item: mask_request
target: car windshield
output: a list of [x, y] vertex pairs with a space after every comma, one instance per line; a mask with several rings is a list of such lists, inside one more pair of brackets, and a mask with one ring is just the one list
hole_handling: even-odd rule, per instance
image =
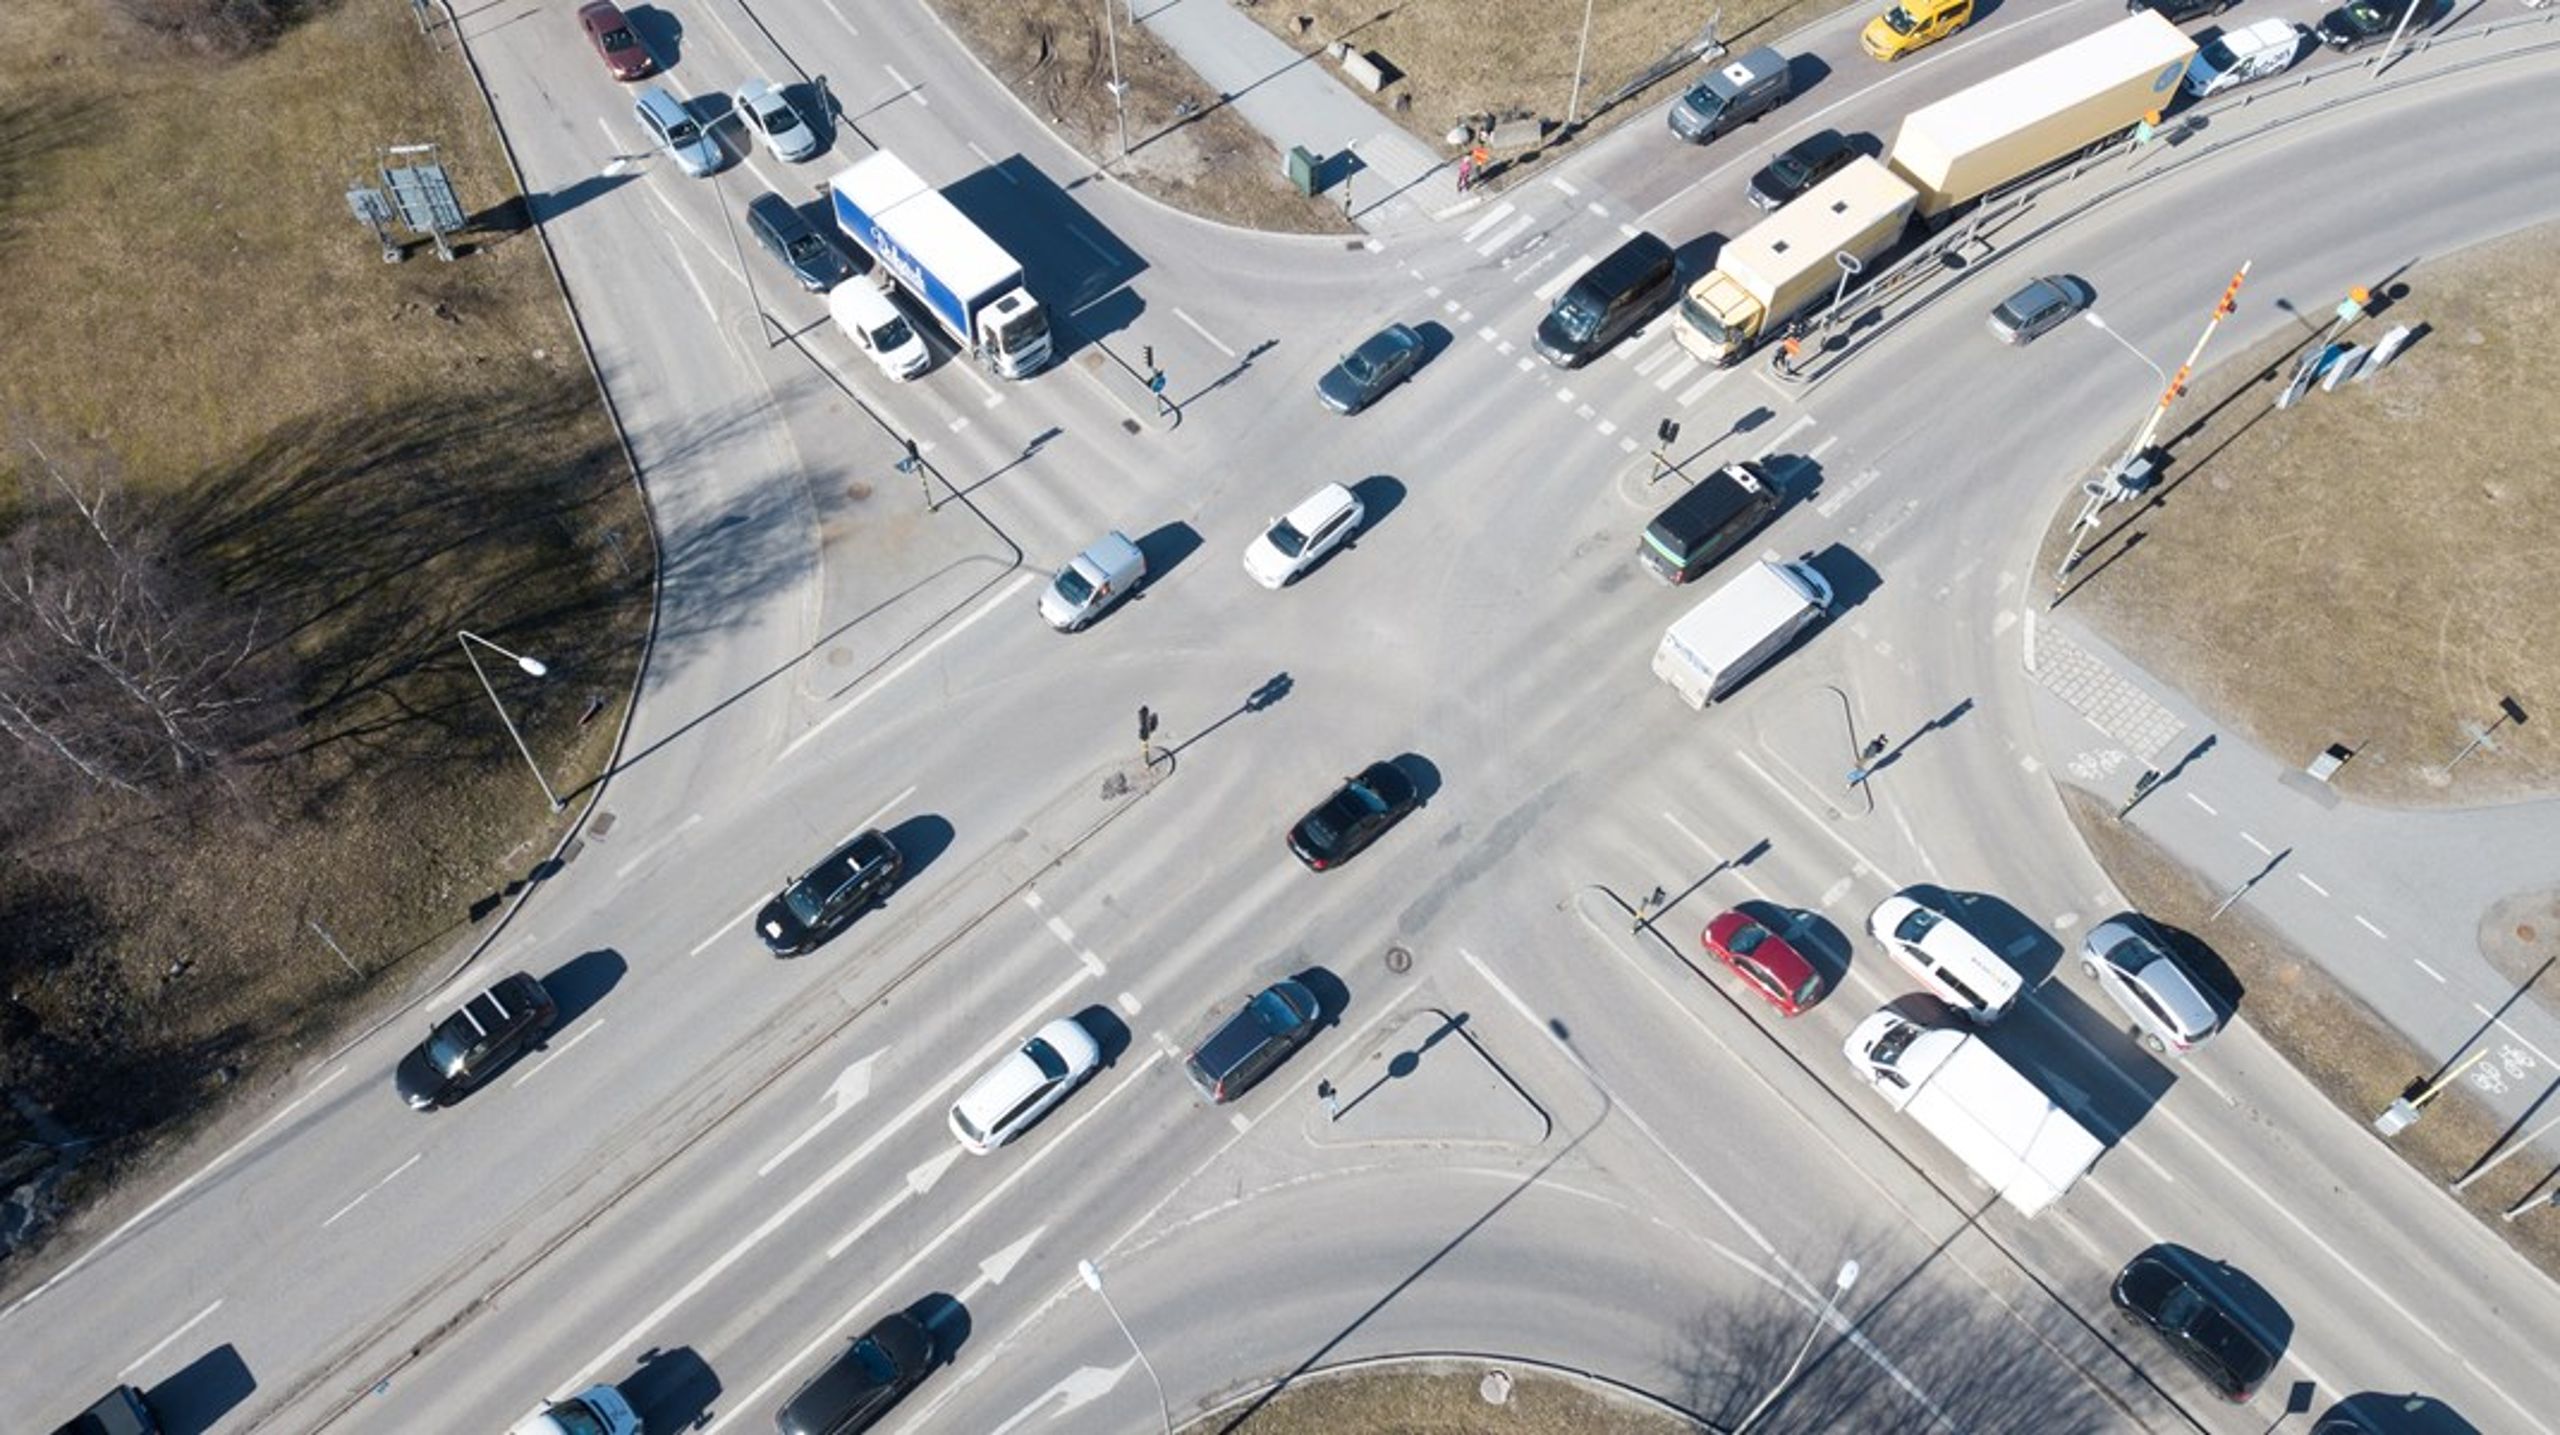
[[668, 127], [669, 143], [676, 145], [690, 144], [699, 137], [699, 128], [693, 120], [687, 118], [678, 121]]
[[770, 135], [782, 135], [794, 130], [800, 123], [796, 112], [786, 104], [776, 101], [760, 112], [760, 117], [765, 131]]
[[2346, 9], [2346, 18], [2351, 25], [2364, 30], [2382, 29], [2386, 23], [2386, 12], [2381, 6], [2373, 4], [2351, 4]]
[[873, 343], [884, 352], [894, 351], [907, 345], [912, 340], [912, 334], [903, 317], [894, 317], [873, 332]]
[[1770, 935], [1765, 929], [1755, 924], [1746, 924], [1734, 932], [1727, 944], [1729, 950], [1738, 956], [1752, 954]]
[[1577, 342], [1587, 340], [1596, 333], [1603, 311], [1578, 291], [1567, 294], [1554, 310], [1553, 318], [1559, 330], [1568, 338]]
[[873, 1337], [867, 1335], [856, 1342], [851, 1354], [874, 1383], [888, 1385], [895, 1381], [897, 1374], [895, 1363]]
[[550, 1405], [545, 1412], [564, 1435], [611, 1435], [610, 1427], [581, 1400], [572, 1399]]
[[1050, 330], [1046, 309], [1035, 309], [992, 324], [990, 334], [994, 348], [1003, 353], [1016, 353], [1034, 347], [1045, 340]]
[[1918, 21], [1902, 7], [1898, 5], [1886, 11], [1882, 17], [1883, 23], [1898, 34], [1909, 34], [1918, 28]]
[[1772, 177], [1776, 184], [1784, 189], [1793, 190], [1805, 188], [1810, 175], [1810, 166], [1807, 161], [1791, 154], [1782, 156], [1771, 164]]
[[2209, 72], [2219, 72], [2231, 69], [2238, 63], [2237, 57], [2225, 39], [2217, 39], [2203, 48], [2199, 59]]
[[1059, 572], [1055, 584], [1056, 593], [1070, 605], [1081, 606], [1090, 598], [1094, 590], [1093, 585], [1075, 568], [1071, 566]]
[[1809, 974], [1798, 986], [1792, 995], [1794, 1004], [1800, 1008], [1811, 1005], [1820, 995], [1822, 988], [1821, 978], [1817, 975]]
[[792, 884], [783, 894], [783, 905], [803, 924], [813, 924], [820, 920], [824, 909], [824, 898], [813, 883], [804, 880]]
[[1896, 937], [1902, 941], [1916, 944], [1924, 940], [1927, 933], [1942, 920], [1936, 913], [1924, 908], [1915, 908], [1898, 923], [1894, 930]]
[[1340, 361], [1341, 371], [1357, 386], [1365, 386], [1373, 380], [1377, 368], [1363, 352], [1355, 351], [1343, 356]]
[[794, 260], [805, 261], [819, 258], [828, 251], [828, 246], [822, 238], [814, 233], [808, 233], [795, 238], [788, 246], [790, 255]]
[[1300, 555], [1306, 547], [1307, 539], [1291, 522], [1284, 518], [1274, 522], [1266, 536], [1271, 544], [1282, 556], [1294, 558]]
[[1278, 992], [1266, 990], [1254, 998], [1250, 1005], [1256, 1019], [1265, 1031], [1276, 1035], [1295, 1029], [1300, 1023], [1300, 1016]]
[[615, 53], [635, 47], [638, 43], [633, 32], [627, 28], [617, 28], [606, 33], [601, 40], [604, 50], [609, 53]]
[[1896, 1026], [1877, 1040], [1870, 1052], [1871, 1059], [1880, 1064], [1891, 1065], [1898, 1060], [1916, 1037], [1920, 1034], [1921, 1028], [1907, 1023]]
[[1025, 1044], [1023, 1052], [1039, 1070], [1045, 1081], [1052, 1082], [1062, 1079], [1068, 1072], [1067, 1064], [1051, 1045], [1043, 1039], [1036, 1037]]
[[458, 1017], [447, 1020], [433, 1031], [426, 1045], [427, 1060], [439, 1071], [450, 1072], [460, 1065], [469, 1047], [471, 1037], [464, 1022]]
[[1732, 337], [1715, 311], [1692, 296], [1684, 295], [1680, 303], [1680, 311], [1683, 319], [1695, 328], [1709, 342], [1720, 346], [1731, 342]]

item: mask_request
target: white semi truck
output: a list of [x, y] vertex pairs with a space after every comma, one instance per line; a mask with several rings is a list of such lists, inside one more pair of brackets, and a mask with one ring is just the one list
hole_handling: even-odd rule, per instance
[[2022, 1215], [2033, 1217], [2059, 1199], [2103, 1154], [2104, 1144], [1973, 1033], [1957, 1027], [1929, 1026], [1883, 1008], [1860, 1022], [1842, 1048], [1854, 1070], [1896, 1109], [1912, 1117]]
[[1666, 631], [1653, 658], [1652, 670], [1693, 708], [1703, 709], [1724, 696], [1829, 611], [1835, 594], [1823, 576], [1803, 560], [1784, 562], [1761, 559], [1710, 594]]
[[829, 186], [837, 226], [932, 314], [963, 352], [981, 357], [996, 374], [1009, 379], [1027, 378], [1048, 364], [1054, 347], [1048, 314], [1024, 284], [1022, 266], [944, 196], [893, 154], [880, 150], [832, 177]]

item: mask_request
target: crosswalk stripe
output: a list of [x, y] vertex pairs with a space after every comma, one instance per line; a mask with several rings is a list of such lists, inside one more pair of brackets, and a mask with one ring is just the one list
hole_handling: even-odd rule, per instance
[[1489, 211], [1466, 229], [1461, 236], [1461, 243], [1473, 244], [1484, 231], [1501, 222], [1515, 212], [1515, 205], [1506, 201]]
[[1522, 214], [1482, 243], [1475, 246], [1478, 253], [1486, 257], [1490, 257], [1535, 223], [1535, 216]]
[[1655, 387], [1665, 392], [1697, 367], [1697, 360], [1675, 343], [1665, 346], [1665, 351], [1680, 355], [1680, 362], [1668, 369], [1655, 380]]
[[1533, 291], [1534, 298], [1541, 303], [1549, 302], [1594, 262], [1589, 255], [1583, 254], [1577, 258], [1576, 262]]

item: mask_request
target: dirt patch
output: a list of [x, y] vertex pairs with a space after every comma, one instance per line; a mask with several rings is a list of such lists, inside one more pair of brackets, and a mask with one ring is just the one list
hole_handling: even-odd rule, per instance
[[[1126, 23], [1126, 5], [1103, 6], [1079, 0], [933, 0], [933, 8], [987, 68], [1058, 134], [1111, 176], [1166, 204], [1203, 217], [1256, 230], [1322, 234], [1352, 231], [1338, 204], [1325, 196], [1301, 196], [1285, 181], [1278, 152], [1149, 31]], [[1110, 92], [1115, 41], [1119, 75], [1127, 90], [1117, 103]]]
[[[1536, 116], [1551, 122], [1547, 146], [1597, 136], [1637, 115], [1700, 73], [1694, 50], [1710, 12], [1719, 15], [1716, 34], [1734, 53], [1771, 40], [1845, 6], [1840, 0], [1740, 0], [1717, 7], [1669, 6], [1650, 0], [1594, 0], [1577, 107], [1575, 83], [1577, 57], [1582, 54], [1583, 8], [1544, 0], [1482, 0], [1453, 4], [1400, 3], [1381, 6], [1361, 0], [1262, 0], [1247, 11], [1295, 48], [1310, 54], [1339, 39], [1388, 61], [1403, 77], [1374, 94], [1350, 87], [1391, 120], [1445, 153], [1447, 132], [1473, 116]], [[1488, 178], [1497, 185], [1519, 174], [1532, 155], [1498, 151]], [[1560, 128], [1570, 112], [1580, 118], [1572, 132]]]
[[1515, 1367], [1501, 1367], [1505, 1403], [1496, 1406], [1485, 1399], [1485, 1381], [1495, 1366], [1453, 1362], [1433, 1362], [1411, 1366], [1316, 1375], [1297, 1381], [1248, 1415], [1227, 1411], [1196, 1424], [1195, 1429], [1248, 1432], [1252, 1435], [1329, 1435], [1352, 1430], [1387, 1435], [1693, 1435], [1699, 1424], [1601, 1388]]
[[[2272, 752], [2305, 760], [2335, 742], [2357, 752], [2334, 781], [2348, 795], [2389, 804], [2479, 804], [2545, 794], [2560, 784], [2560, 645], [2549, 640], [2560, 599], [2560, 570], [2546, 556], [2560, 541], [2560, 431], [2546, 420], [2560, 357], [2542, 338], [2560, 318], [2560, 293], [2548, 283], [2557, 225], [2510, 236], [2399, 277], [2378, 309], [2341, 337], [2368, 346], [2399, 324], [2419, 335], [2388, 370], [2278, 412], [2272, 406], [2324, 315], [2209, 372], [2181, 407], [2161, 492], [2106, 515], [2067, 601], [2138, 661]], [[2045, 572], [2061, 557], [2070, 510], [2045, 542]], [[2447, 766], [2490, 723], [2491, 741]], [[2515, 702], [2526, 720], [2502, 720], [2502, 700]]]
[[[2245, 992], [2240, 1015], [2362, 1131], [2412, 1084], [2440, 1075], [2437, 1067], [2353, 996], [2336, 986], [2322, 969], [2252, 918], [2245, 903], [2212, 920], [2222, 897], [2133, 828], [2114, 822], [2112, 804], [2065, 786], [2064, 803], [2085, 841], [2134, 909], [2205, 944]], [[2408, 1165], [2440, 1184], [2460, 1179], [2505, 1144], [2508, 1126], [2456, 1080], [2422, 1108], [2422, 1118], [2388, 1143]], [[2529, 1211], [2510, 1223], [2499, 1214], [2537, 1191], [2553, 1173], [2546, 1161], [2528, 1154], [2502, 1164], [2453, 1198], [2548, 1275], [2560, 1276], [2560, 1213]]]
[[334, 1031], [399, 999], [406, 983], [530, 878], [561, 830], [457, 642], [466, 627], [548, 664], [539, 680], [484, 650], [490, 681], [554, 789], [572, 794], [599, 776], [619, 723], [647, 620], [653, 538], [538, 242], [514, 230], [464, 236], [460, 262], [388, 265], [340, 196], [380, 163], [374, 145], [435, 141], [467, 212], [502, 212], [515, 191], [494, 128], [451, 44], [431, 45], [402, 6], [311, 6], [267, 45], [235, 60], [171, 50], [78, 0], [25, 0], [0, 9], [0, 313], [13, 358], [0, 380], [0, 492], [45, 482], [49, 464], [114, 487], [154, 517], [189, 585], [253, 620], [277, 677], [274, 721], [209, 777], [131, 794], [99, 791], [12, 746], [0, 809], [10, 855], [0, 873], [0, 1086], [36, 1099], [88, 1145], [73, 1200], [219, 1116], [239, 1089], [270, 1085]]

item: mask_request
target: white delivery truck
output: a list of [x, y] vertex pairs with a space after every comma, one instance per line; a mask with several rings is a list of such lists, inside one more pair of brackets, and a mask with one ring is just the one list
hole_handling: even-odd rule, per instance
[[1668, 629], [1654, 655], [1652, 670], [1692, 707], [1702, 709], [1722, 697], [1829, 611], [1834, 595], [1829, 583], [1803, 559], [1786, 562], [1762, 559], [1717, 589]]
[[1861, 1022], [1844, 1043], [1843, 1052], [1857, 1073], [1895, 1108], [1911, 1116], [2022, 1215], [2033, 1217], [2060, 1198], [2093, 1165], [2105, 1148], [2096, 1137], [1970, 1031], [1954, 1027], [1929, 1026], [1882, 1008]]
[[996, 374], [1009, 379], [1028, 378], [1050, 362], [1053, 344], [1048, 314], [1025, 286], [1022, 266], [944, 196], [892, 153], [880, 150], [831, 178], [829, 186], [838, 227], [922, 304], [964, 353], [980, 356]]

